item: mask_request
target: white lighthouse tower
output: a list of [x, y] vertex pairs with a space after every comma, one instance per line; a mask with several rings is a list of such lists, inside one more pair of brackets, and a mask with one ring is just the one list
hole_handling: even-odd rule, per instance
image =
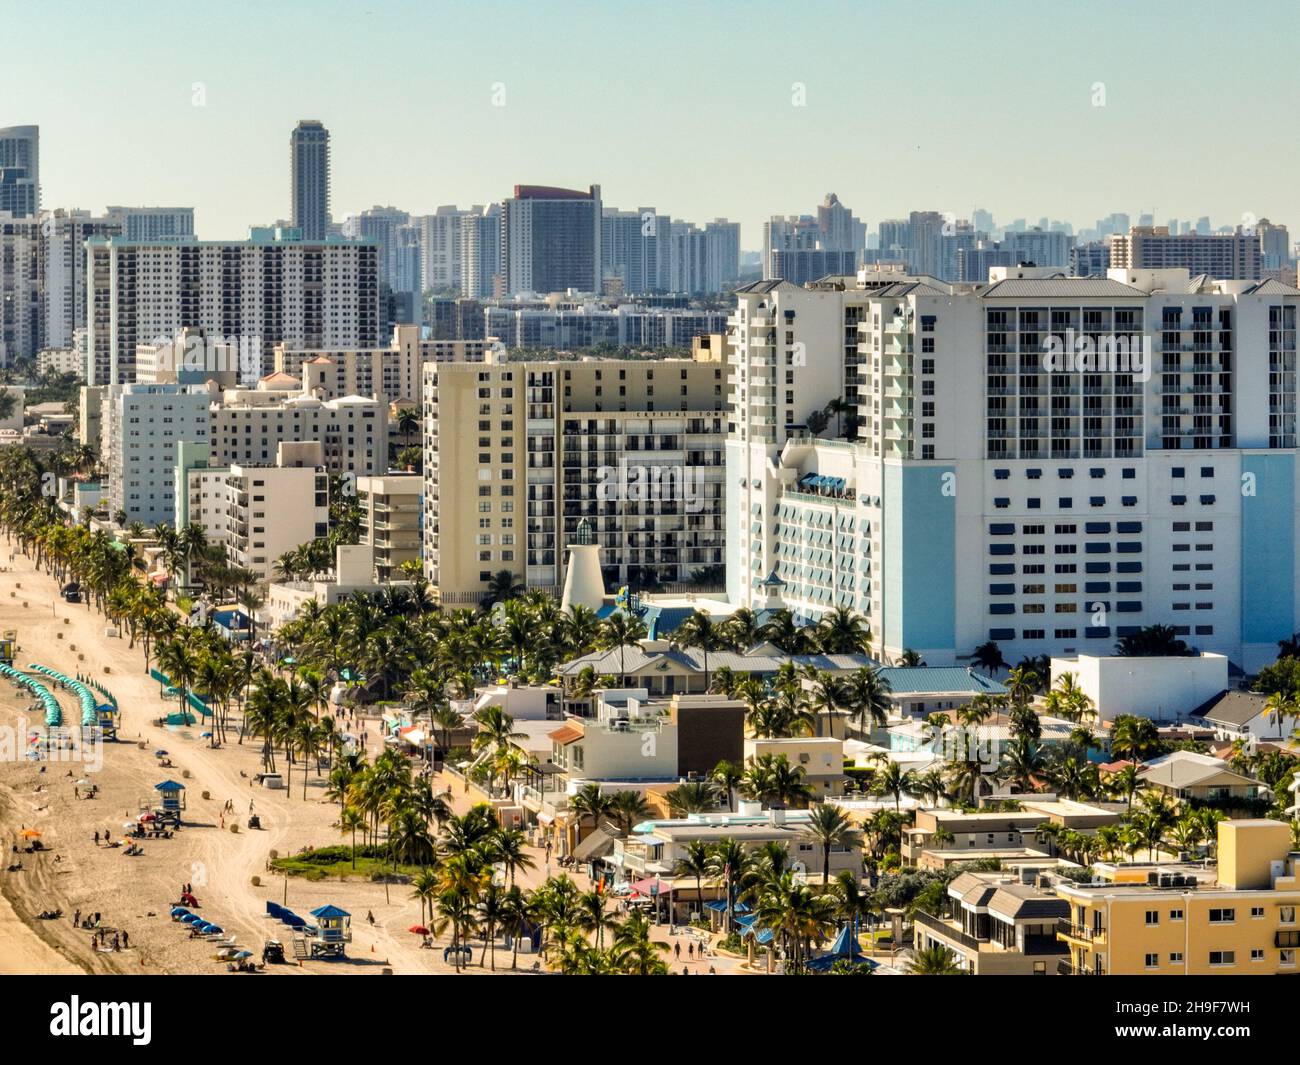
[[578, 523], [574, 542], [568, 545], [568, 559], [562, 598], [562, 609], [568, 611], [577, 603], [596, 611], [603, 605], [605, 593], [600, 561], [600, 546], [593, 542], [590, 523], [585, 517]]

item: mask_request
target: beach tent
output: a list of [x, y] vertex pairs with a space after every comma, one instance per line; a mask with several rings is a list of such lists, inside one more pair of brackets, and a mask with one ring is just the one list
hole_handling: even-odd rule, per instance
[[811, 960], [808, 964], [810, 969], [819, 972], [828, 972], [836, 962], [842, 960], [857, 964], [866, 964], [874, 968], [876, 963], [872, 962], [862, 953], [851, 925], [846, 925], [838, 934], [828, 953]]

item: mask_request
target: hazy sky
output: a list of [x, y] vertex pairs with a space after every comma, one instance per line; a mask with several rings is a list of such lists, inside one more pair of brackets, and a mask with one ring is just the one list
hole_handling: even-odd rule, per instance
[[[320, 118], [332, 132], [332, 209], [336, 219], [380, 202], [418, 213], [503, 198], [517, 182], [602, 187], [606, 206], [647, 207], [701, 224], [719, 215], [742, 221], [744, 247], [759, 247], [762, 221], [771, 214], [809, 213], [829, 190], [871, 224], [918, 208], [965, 216], [981, 205], [1002, 221], [1051, 215], [1084, 227], [1113, 210], [1234, 223], [1247, 213], [1300, 226], [1295, 3], [1109, 2], [735, 2], [399, 2], [395, 0], [123, 3], [0, 0], [0, 126], [33, 123], [42, 127], [42, 205], [99, 209], [110, 203], [195, 206], [201, 238], [242, 237], [249, 226], [289, 215], [289, 133], [299, 118]], [[493, 106], [496, 83], [504, 87], [504, 106]]]

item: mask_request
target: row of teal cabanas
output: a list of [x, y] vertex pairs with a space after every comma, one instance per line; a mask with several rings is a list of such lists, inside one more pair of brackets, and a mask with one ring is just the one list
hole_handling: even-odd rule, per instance
[[43, 684], [8, 665], [0, 663], [0, 675], [31, 691], [41, 703], [45, 712], [45, 725], [49, 728], [57, 728], [63, 724], [62, 710], [57, 700]]
[[82, 716], [82, 726], [87, 728], [97, 726], [99, 722], [98, 703], [93, 693], [85, 684], [51, 668], [30, 662], [28, 669], [49, 677], [62, 684], [75, 693], [79, 699]]

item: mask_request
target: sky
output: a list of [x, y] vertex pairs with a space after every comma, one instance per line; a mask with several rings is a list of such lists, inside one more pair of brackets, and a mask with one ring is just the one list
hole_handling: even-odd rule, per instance
[[1085, 226], [1114, 211], [1231, 223], [1253, 216], [1300, 226], [1300, 154], [1294, 50], [1300, 5], [1280, 2], [991, 2], [784, 0], [608, 2], [369, 0], [77, 3], [60, 0], [0, 0], [0, 124], [41, 126], [42, 205], [101, 209], [107, 204], [193, 206], [202, 239], [237, 238], [289, 214], [289, 133], [300, 118], [318, 118], [331, 130], [333, 216], [389, 203], [416, 214], [502, 199], [519, 183], [601, 187], [605, 206], [647, 207], [701, 224], [721, 215], [741, 222], [743, 247], [760, 247], [762, 222], [771, 215], [810, 213], [831, 190], [869, 225], [919, 209], [965, 216], [982, 206], [1000, 222], [1049, 216]]

